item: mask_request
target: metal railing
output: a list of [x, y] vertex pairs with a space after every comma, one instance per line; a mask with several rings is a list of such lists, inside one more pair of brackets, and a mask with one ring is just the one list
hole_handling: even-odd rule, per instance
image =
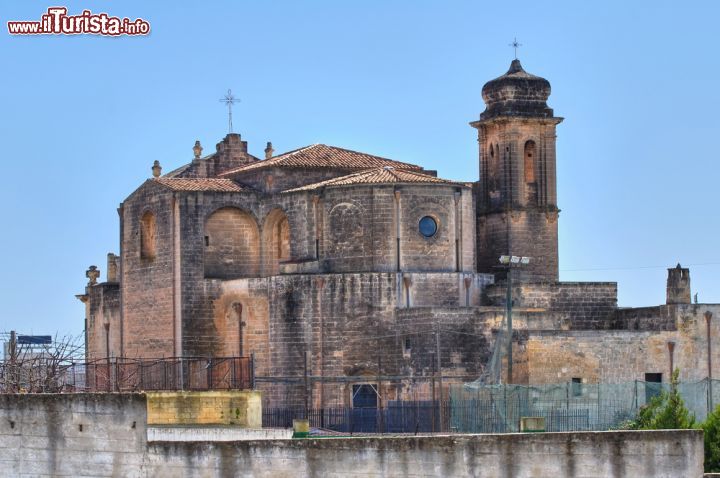
[[[254, 389], [254, 370], [252, 357], [171, 357], [154, 359], [142, 358], [121, 358], [103, 359], [87, 362], [52, 363], [52, 371], [42, 364], [35, 363], [31, 365], [0, 363], [0, 393], [23, 393], [94, 392], [102, 391], [109, 392], [157, 391], [168, 390], [215, 390]], [[42, 376], [46, 378], [40, 381], [29, 378]]]

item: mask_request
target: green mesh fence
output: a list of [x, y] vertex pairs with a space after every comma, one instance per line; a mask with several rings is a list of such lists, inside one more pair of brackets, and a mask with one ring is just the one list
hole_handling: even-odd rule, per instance
[[[626, 421], [635, 417], [640, 407], [648, 403], [652, 397], [669, 388], [669, 384], [636, 381], [616, 384], [594, 384], [566, 383], [531, 386], [517, 385], [490, 385], [475, 382], [450, 386], [450, 420], [452, 429], [459, 432], [479, 433], [519, 432], [520, 417], [545, 417], [546, 431], [607, 430], [616, 428]], [[702, 381], [680, 383], [678, 387], [688, 409], [701, 421], [707, 416], [708, 410], [720, 405], [720, 380], [712, 380], [712, 385], [707, 379]]]

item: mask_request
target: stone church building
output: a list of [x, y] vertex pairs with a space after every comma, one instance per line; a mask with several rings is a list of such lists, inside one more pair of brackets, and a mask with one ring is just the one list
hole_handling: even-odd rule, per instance
[[[579, 381], [590, 383], [668, 378], [668, 342], [685, 380], [701, 379], [708, 375], [706, 316], [717, 315], [720, 306], [691, 303], [689, 271], [680, 266], [669, 269], [666, 304], [644, 308], [617, 308], [617, 283], [558, 282], [558, 206], [556, 180], [556, 129], [562, 120], [548, 105], [550, 82], [526, 72], [516, 59], [505, 74], [483, 85], [484, 112], [469, 125], [477, 131], [479, 152], [477, 160], [479, 181], [471, 183], [444, 179], [418, 165], [319, 143], [276, 155], [269, 142], [263, 159], [253, 156], [239, 134], [228, 134], [208, 156], [196, 141], [192, 161], [164, 175], [156, 160], [152, 176], [120, 203], [120, 255], [109, 254], [105, 282], [94, 265], [87, 273], [90, 282], [80, 298], [86, 305], [87, 358], [229, 357], [254, 355], [256, 376], [298, 377], [306, 366], [313, 377], [345, 377], [363, 384], [375, 376], [427, 376], [437, 369], [464, 382], [486, 374], [505, 325], [506, 269], [497, 266], [500, 255], [530, 256], [529, 264], [513, 269], [513, 382], [534, 384]], [[351, 402], [346, 386], [324, 391], [313, 389], [313, 405]], [[381, 391], [390, 399], [403, 397], [408, 388], [399, 382]], [[711, 334], [718, 334], [717, 321], [711, 323]]]

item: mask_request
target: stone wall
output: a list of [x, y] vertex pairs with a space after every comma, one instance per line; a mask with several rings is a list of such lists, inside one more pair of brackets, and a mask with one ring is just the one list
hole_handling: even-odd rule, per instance
[[[179, 355], [174, 334], [175, 325], [175, 235], [178, 225], [174, 212], [175, 198], [173, 194], [151, 181], [147, 181], [122, 204], [120, 209], [121, 223], [121, 326], [121, 347], [112, 355], [124, 355], [128, 357], [166, 357]], [[153, 214], [155, 219], [155, 256], [143, 257], [141, 253], [142, 217], [147, 213]]]
[[120, 293], [119, 284], [106, 282], [87, 286], [85, 296], [83, 300], [86, 304], [86, 339], [87, 359], [92, 360], [105, 358], [108, 354], [118, 356], [120, 349], [121, 322], [120, 317]]
[[[418, 273], [402, 275], [395, 273], [357, 273], [347, 274], [286, 275], [225, 281], [205, 279], [197, 288], [196, 295], [205, 299], [193, 303], [192, 318], [184, 322], [184, 349], [195, 355], [232, 356], [241, 351], [243, 355], [254, 354], [256, 375], [263, 377], [303, 377], [305, 356], [307, 352], [309, 374], [318, 377], [333, 377], [377, 375], [378, 358], [382, 357], [384, 374], [423, 373], [428, 370], [426, 366], [418, 368], [403, 355], [403, 336], [417, 332], [403, 317], [428, 307], [443, 306], [445, 311], [429, 320], [455, 329], [469, 320], [475, 321], [474, 307], [478, 304], [483, 288], [492, 280], [491, 276], [461, 273]], [[341, 387], [328, 387], [321, 392], [318, 385], [312, 394], [317, 403], [344, 403], [347, 397]], [[302, 401], [301, 385], [299, 381], [294, 392], [292, 386], [283, 387], [276, 398], [272, 388], [265, 388], [267, 400], [273, 400], [276, 406], [286, 402], [286, 394]], [[450, 347], [455, 363], [466, 354], [466, 340], [458, 342], [455, 337], [443, 336], [443, 347]], [[415, 357], [435, 351], [434, 341], [428, 340], [427, 349], [418, 342], [414, 347]], [[410, 308], [405, 308], [404, 277], [410, 280]], [[477, 371], [479, 364], [474, 358], [466, 370]], [[472, 329], [481, 330], [485, 322], [473, 322]], [[471, 307], [463, 307], [469, 298]], [[483, 347], [478, 347], [478, 353], [484, 354]], [[469, 290], [465, 294], [466, 278]], [[332, 388], [336, 391], [324, 393]]]
[[[539, 283], [513, 283], [513, 296], [514, 306], [545, 309], [566, 325], [562, 328], [583, 329], [608, 329], [614, 327], [614, 314], [617, 307], [617, 283], [572, 282], [543, 282]], [[486, 289], [486, 296], [489, 303], [495, 305], [504, 305], [506, 294], [506, 285], [501, 283]]]
[[150, 392], [146, 394], [147, 410], [147, 424], [152, 425], [186, 425], [230, 425], [247, 428], [262, 428], [261, 395], [259, 391], [247, 391], [204, 391], [186, 392], [180, 391], [158, 392]]
[[215, 442], [154, 442], [147, 439], [145, 396], [141, 395], [91, 394], [31, 395], [0, 395], [0, 457], [4, 476], [77, 476], [172, 477], [195, 476], [319, 477], [364, 476], [482, 476], [493, 478], [561, 476], [591, 478], [702, 477], [703, 453], [702, 430], [619, 432], [591, 432], [352, 438]]
[[[569, 382], [571, 378], [579, 378], [588, 383], [615, 383], [636, 380], [645, 381], [645, 373], [662, 373], [662, 382], [668, 382], [670, 374], [670, 356], [667, 342], [674, 342], [673, 366], [680, 369], [680, 380], [689, 382], [702, 380], [708, 376], [707, 357], [707, 335], [704, 314], [709, 311], [715, 318], [720, 311], [719, 305], [696, 304], [675, 307], [670, 314], [674, 319], [674, 326], [665, 330], [620, 330], [528, 331], [527, 342], [522, 341], [517, 345], [522, 349], [526, 349], [529, 372], [529, 383], [536, 384]], [[720, 363], [720, 347], [711, 347], [712, 363]], [[711, 335], [716, 338], [720, 332], [720, 321], [714, 319], [711, 326]]]

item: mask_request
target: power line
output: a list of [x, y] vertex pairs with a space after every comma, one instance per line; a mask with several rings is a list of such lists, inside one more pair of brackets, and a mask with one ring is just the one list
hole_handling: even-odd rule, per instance
[[[673, 268], [665, 265], [663, 266], [644, 266], [622, 267], [596, 268], [568, 269], [561, 269], [560, 272], [569, 272], [592, 271], [607, 271], [630, 270], [662, 269]], [[720, 265], [720, 262], [709, 262], [705, 263], [696, 263], [686, 264], [687, 267], [710, 266], [715, 266]]]

